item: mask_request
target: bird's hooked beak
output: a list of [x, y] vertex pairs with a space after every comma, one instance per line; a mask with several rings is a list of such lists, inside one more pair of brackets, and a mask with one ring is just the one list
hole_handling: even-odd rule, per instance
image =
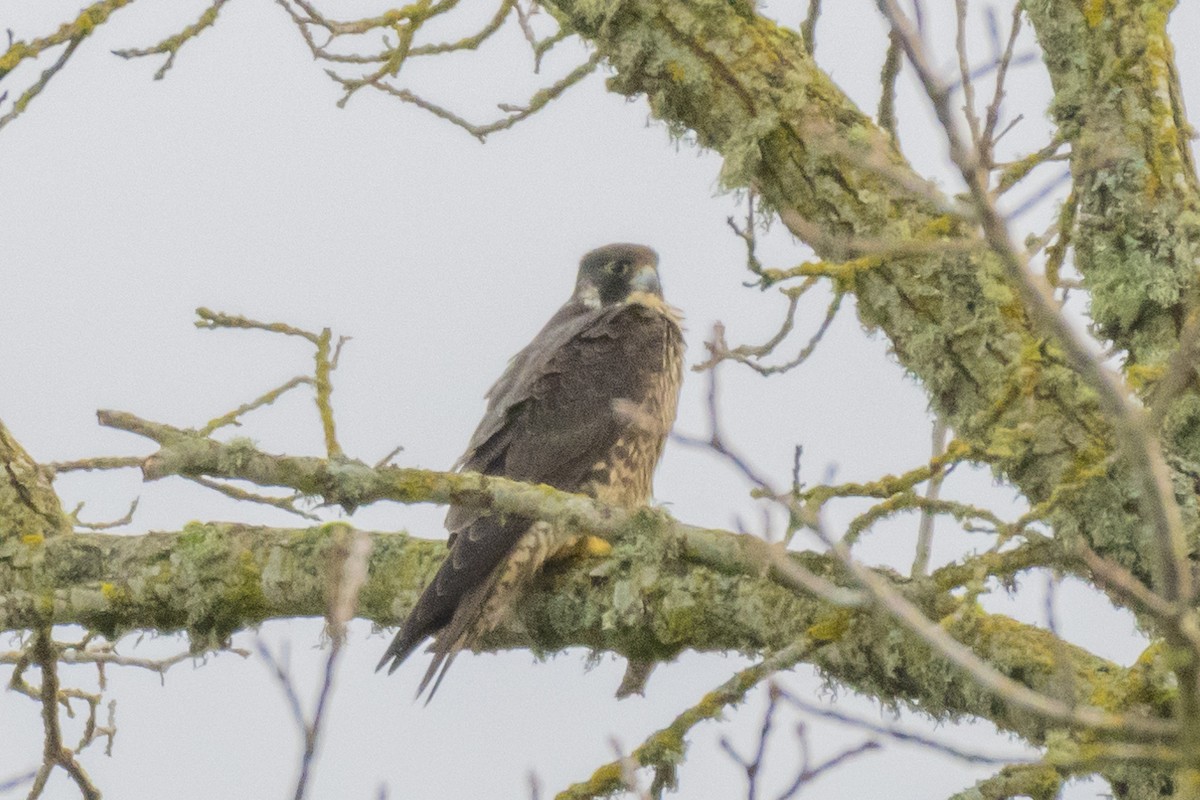
[[656, 269], [653, 264], [643, 264], [635, 273], [630, 282], [630, 292], [643, 292], [661, 297], [662, 289]]

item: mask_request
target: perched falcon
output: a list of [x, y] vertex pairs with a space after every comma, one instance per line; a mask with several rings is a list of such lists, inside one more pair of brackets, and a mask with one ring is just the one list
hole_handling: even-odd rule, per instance
[[[646, 246], [625, 243], [606, 245], [583, 256], [573, 294], [528, 345], [511, 360], [501, 379], [487, 392], [488, 408], [456, 469], [551, 485], [565, 491], [583, 493], [610, 504], [635, 508], [651, 500], [653, 474], [676, 413], [683, 363], [683, 345], [679, 313], [663, 301], [655, 251]], [[518, 595], [546, 560], [555, 556], [549, 525], [524, 517], [499, 517], [464, 508], [452, 508], [446, 517], [450, 552], [379, 663], [393, 671], [425, 638], [433, 636], [433, 660], [420, 685], [418, 696], [437, 675], [430, 698], [457, 653], [499, 625]]]

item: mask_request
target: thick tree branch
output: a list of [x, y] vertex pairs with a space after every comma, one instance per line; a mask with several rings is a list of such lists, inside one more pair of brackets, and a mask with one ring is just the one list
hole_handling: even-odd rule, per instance
[[[925, 385], [934, 407], [960, 438], [1036, 504], [1052, 500], [1047, 519], [1062, 537], [1083, 535], [1100, 554], [1129, 567], [1143, 580], [1150, 575], [1146, 525], [1133, 510], [1136, 489], [1115, 457], [1110, 427], [1089, 391], [1055, 344], [1046, 342], [1026, 313], [998, 258], [984, 247], [973, 221], [944, 213], [947, 205], [914, 188], [922, 182], [894, 149], [888, 136], [854, 105], [813, 62], [798, 35], [738, 5], [709, 0], [685, 4], [653, 0], [634, 0], [612, 7], [558, 0], [554, 4], [617, 70], [608, 86], [621, 94], [646, 96], [653, 113], [677, 130], [691, 129], [701, 145], [720, 151], [725, 160], [722, 177], [728, 187], [752, 187], [796, 234], [809, 241], [821, 257], [834, 262], [854, 258], [855, 268], [840, 277], [837, 289], [854, 292], [861, 321], [889, 336], [896, 358]], [[1193, 549], [1197, 505], [1187, 477], [1176, 475], [1176, 489]], [[855, 250], [846, 243], [864, 239], [880, 243], [875, 250]]]
[[[1056, 95], [1051, 110], [1064, 140], [1070, 142], [1074, 192], [1079, 204], [1075, 237], [1076, 264], [1091, 295], [1090, 315], [1118, 349], [1130, 352], [1127, 367], [1138, 365], [1135, 384], [1152, 383], [1177, 342], [1184, 311], [1195, 302], [1197, 283], [1195, 265], [1200, 253], [1200, 191], [1191, 152], [1192, 129], [1184, 117], [1181, 93], [1166, 25], [1175, 0], [1091, 6], [1063, 0], [1024, 4], [1038, 38]], [[1200, 401], [1193, 392], [1184, 418], [1175, 423], [1196, 426]]]
[[10, 539], [22, 538], [28, 541], [36, 541], [71, 531], [71, 525], [51, 484], [50, 473], [35, 462], [0, 421], [0, 546]]
[[[772, 653], [806, 637], [823, 645], [812, 661], [838, 682], [872, 694], [902, 699], [938, 718], [966, 714], [982, 716], [1036, 744], [1050, 728], [1043, 718], [1009, 707], [913, 638], [900, 636], [885, 614], [831, 606], [823, 600], [781, 586], [768, 578], [687, 565], [693, 550], [675, 537], [683, 527], [658, 514], [631, 518], [610, 559], [548, 570], [520, 605], [518, 616], [481, 643], [482, 650], [525, 647], [544, 654], [577, 645], [643, 659], [669, 659], [683, 649]], [[195, 649], [217, 646], [233, 632], [273, 618], [322, 615], [327, 611], [330, 571], [338, 569], [336, 524], [303, 529], [280, 529], [198, 522], [179, 532], [126, 536], [79, 534], [51, 538], [39, 544], [10, 542], [0, 550], [0, 630], [31, 628], [44, 623], [79, 624], [114, 637], [132, 629], [188, 630]], [[1171, 692], [1162, 683], [1165, 671], [1126, 670], [1056, 639], [1050, 632], [971, 608], [955, 609], [959, 601], [926, 583], [896, 579], [910, 599], [980, 657], [1035, 690], [1086, 703], [1102, 697], [1107, 711], [1168, 714]], [[359, 615], [385, 625], [402, 619], [446, 553], [444, 543], [397, 534], [373, 533], [368, 579], [361, 592]], [[725, 551], [735, 550], [745, 535], [691, 529], [701, 539], [723, 540]], [[812, 554], [795, 555], [812, 571], [835, 572], [830, 558]], [[1150, 696], [1158, 698], [1153, 708], [1141, 705]]]

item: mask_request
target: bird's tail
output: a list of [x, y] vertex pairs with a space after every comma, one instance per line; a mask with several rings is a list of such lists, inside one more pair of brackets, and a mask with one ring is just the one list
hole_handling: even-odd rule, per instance
[[384, 666], [388, 665], [388, 674], [393, 673], [427, 636], [424, 632], [418, 633], [415, 626], [407, 622], [396, 635], [383, 655], [376, 668], [376, 672], [380, 671]]

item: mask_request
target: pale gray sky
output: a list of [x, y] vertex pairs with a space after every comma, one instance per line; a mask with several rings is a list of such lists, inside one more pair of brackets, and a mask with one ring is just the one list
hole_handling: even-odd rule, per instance
[[[113, 407], [182, 426], [203, 422], [310, 368], [310, 352], [301, 343], [254, 332], [198, 332], [191, 325], [198, 305], [352, 336], [334, 380], [341, 439], [349, 454], [371, 462], [401, 444], [400, 464], [445, 469], [458, 457], [483, 409], [482, 393], [569, 293], [579, 255], [606, 241], [641, 241], [658, 249], [667, 298], [686, 312], [690, 364], [699, 360], [712, 322], [722, 319], [733, 342], [760, 341], [772, 332], [785, 309], [781, 299], [743, 288], [743, 248], [723, 222], [739, 205], [717, 189], [718, 157], [671, 139], [644, 106], [607, 93], [596, 75], [537, 116], [484, 144], [415, 108], [363, 92], [345, 108], [278, 5], [262, 0], [234, 0], [216, 27], [185, 47], [164, 82], [150, 80], [158, 61], [123, 62], [108, 51], [148, 45], [192, 20], [204, 3], [133, 4], [91, 39], [22, 118], [0, 132], [0, 217], [6, 278], [0, 300], [1, 417], [36, 459], [147, 452], [144, 442], [96, 426], [94, 410]], [[646, 699], [612, 700], [623, 665], [608, 657], [588, 671], [581, 651], [538, 664], [525, 652], [461, 657], [428, 708], [410, 702], [425, 661], [415, 656], [390, 678], [371, 671], [388, 639], [359, 622], [343, 663], [313, 797], [368, 798], [384, 783], [393, 798], [522, 798], [532, 771], [550, 794], [611, 758], [611, 738], [631, 748], [748, 661], [735, 656], [689, 654], [655, 672]], [[119, 732], [113, 758], [89, 751], [83, 761], [108, 798], [275, 798], [289, 794], [300, 745], [282, 696], [262, 661], [223, 654], [198, 667], [177, 666], [161, 688], [153, 675], [110, 669], [108, 696], [117, 699]], [[886, 356], [884, 341], [864, 335], [848, 307], [821, 349], [801, 370], [769, 380], [728, 367], [722, 394], [729, 437], [763, 470], [787, 479], [793, 444], [803, 443], [808, 481], [835, 465], [840, 479], [870, 478], [923, 460], [930, 435], [923, 394]], [[234, 519], [294, 526], [296, 519], [173, 480], [144, 486], [128, 471], [59, 481], [65, 502], [85, 501], [84, 519], [116, 518], [135, 496], [142, 502], [130, 532], [177, 528], [190, 519]], [[495, 102], [522, 102], [541, 79], [530, 75], [528, 48], [512, 26], [475, 60], [431, 61], [411, 77], [418, 91], [482, 120]], [[989, 773], [916, 748], [892, 745], [824, 779], [812, 792], [828, 798], [880, 796], [884, 774], [889, 798], [945, 797]], [[656, 497], [683, 521], [727, 527], [760, 519], [741, 478], [710, 455], [672, 444], [659, 471]], [[874, 109], [884, 29], [870, 0], [830, 4], [819, 29], [818, 59], [864, 108]], [[743, 777], [716, 745], [722, 734], [749, 750], [764, 702], [760, 691], [725, 723], [699, 727], [681, 775], [680, 798], [739, 797]], [[1143, 646], [1126, 618], [1070, 586], [1057, 599], [1066, 634], [1104, 655], [1128, 664]], [[297, 394], [250, 418], [242, 432], [272, 451], [321, 452], [310, 397]], [[38, 706], [8, 692], [0, 697], [0, 780], [39, 761]], [[259, 635], [275, 649], [289, 644], [295, 679], [306, 698], [317, 686], [320, 621], [296, 619], [235, 637], [243, 647]], [[1047, 138], [1045, 79], [1036, 64], [1013, 75], [1011, 111], [1027, 117], [1005, 143], [1011, 152], [1029, 152]], [[942, 144], [912, 83], [904, 80], [901, 140], [920, 168], [951, 185]], [[43, 34], [78, 10], [78, 3], [0, 0], [0, 25], [23, 39]], [[442, 509], [388, 506], [364, 509], [350, 520], [358, 526], [442, 537]], [[906, 517], [866, 541], [864, 554], [907, 566], [917, 523]], [[1011, 493], [979, 473], [953, 475], [946, 490], [1012, 513]], [[704, 378], [688, 374], [677, 429], [698, 434], [705, 426]], [[1040, 623], [1042, 582], [1034, 577], [1020, 600], [992, 599], [993, 606]], [[809, 720], [818, 757], [863, 739], [855, 732]], [[769, 262], [787, 266], [809, 256], [776, 228], [760, 249]], [[939, 730], [961, 746], [1014, 750], [979, 725]], [[169, 655], [185, 646], [178, 637], [121, 642], [123, 652]], [[784, 349], [794, 354], [822, 315], [824, 295], [802, 304], [803, 332]], [[780, 737], [768, 781], [790, 780], [794, 750]], [[1200, 65], [1193, 55], [1180, 63], [1191, 108], [1199, 108]], [[1172, 20], [1177, 40], [1193, 39], [1200, 15], [1191, 3]], [[584, 51], [567, 46], [547, 60], [547, 72], [561, 75]], [[947, 559], [965, 546], [943, 522], [937, 555]], [[821, 683], [805, 668], [785, 679], [796, 690], [815, 694]], [[838, 706], [878, 718], [876, 708], [842, 690]], [[64, 682], [93, 683], [91, 670], [64, 669]], [[47, 797], [74, 797], [74, 788], [57, 776]], [[793, 23], [804, 3], [768, 6]]]

